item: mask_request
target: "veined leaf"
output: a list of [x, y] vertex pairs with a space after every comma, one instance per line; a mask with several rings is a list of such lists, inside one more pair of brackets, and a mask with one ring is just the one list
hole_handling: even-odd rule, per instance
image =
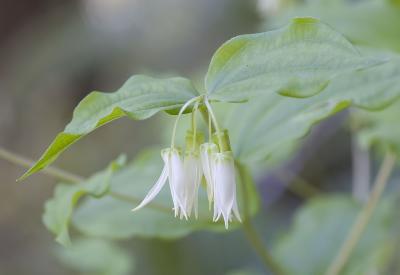
[[51, 164], [62, 152], [79, 139], [92, 131], [105, 124], [126, 115], [133, 119], [145, 119], [155, 114], [160, 111], [173, 111], [190, 99], [198, 95], [197, 92], [189, 80], [182, 78], [157, 79], [141, 75], [137, 75], [130, 78], [120, 89], [113, 93], [92, 92], [81, 101], [74, 111], [72, 121], [68, 124], [63, 132], [57, 135], [52, 143], [40, 158], [19, 180], [21, 180]]
[[283, 14], [279, 14], [274, 18], [268, 17], [268, 28], [271, 24], [271, 19], [277, 21], [274, 25], [278, 26], [295, 16], [316, 16], [343, 34], [351, 41], [356, 44], [400, 51], [400, 29], [392, 26], [400, 26], [400, 7], [391, 1], [369, 0], [359, 1], [337, 0], [306, 0], [300, 2], [288, 9], [285, 9]]
[[134, 267], [134, 258], [128, 252], [112, 242], [98, 239], [77, 239], [71, 247], [59, 249], [57, 255], [60, 261], [69, 268], [83, 274], [104, 275], [128, 275], [132, 274]]
[[69, 224], [73, 211], [75, 205], [82, 196], [87, 195], [97, 198], [97, 199], [103, 196], [108, 192], [110, 183], [111, 175], [125, 163], [125, 157], [121, 157], [111, 163], [107, 169], [96, 174], [87, 180], [81, 183], [71, 184], [59, 184], [55, 189], [54, 196], [46, 202], [43, 217], [43, 222], [50, 231], [56, 235], [56, 241], [66, 246], [70, 244], [70, 239], [68, 230]]
[[325, 91], [315, 96], [304, 99], [299, 99], [283, 97], [273, 93], [250, 101], [244, 104], [238, 104], [232, 107], [231, 112], [227, 117], [226, 125], [229, 130], [233, 148], [237, 158], [244, 162], [258, 162], [264, 160], [273, 154], [278, 154], [281, 147], [292, 143], [307, 134], [312, 126], [322, 120], [350, 106], [370, 110], [376, 110], [383, 109], [400, 97], [400, 61], [397, 57], [390, 62], [364, 70], [356, 71], [337, 77]]
[[[349, 197], [342, 195], [335, 195], [337, 196], [322, 197], [309, 201], [306, 205], [302, 207], [296, 215], [294, 223], [290, 231], [277, 242], [273, 250], [277, 260], [286, 268], [288, 274], [293, 275], [321, 275], [325, 273], [329, 265], [335, 257], [346, 237], [357, 215], [362, 208], [362, 205], [358, 204]], [[348, 275], [359, 275], [366, 274], [371, 270], [380, 270], [388, 259], [387, 254], [393, 248], [390, 246], [392, 239], [390, 228], [395, 220], [395, 214], [396, 208], [392, 200], [387, 200], [381, 202], [360, 241], [357, 246], [344, 270], [339, 274]], [[307, 253], [304, 252], [306, 248]]]
[[359, 53], [343, 36], [315, 18], [295, 18], [289, 25], [278, 30], [262, 33], [238, 36], [228, 41], [219, 48], [212, 58], [206, 78], [206, 86], [210, 99], [222, 101], [244, 101], [258, 94], [266, 95], [274, 92], [293, 97], [307, 97], [318, 93], [325, 89], [330, 81], [337, 75], [377, 64], [376, 60], [364, 58]]
[[[162, 163], [159, 151], [149, 151], [142, 154], [130, 165], [119, 171], [112, 177], [111, 184], [112, 191], [122, 194], [130, 199], [129, 201], [107, 196], [98, 200], [89, 198], [84, 202], [80, 204], [73, 218], [73, 223], [76, 228], [86, 235], [119, 239], [134, 237], [180, 238], [196, 230], [209, 230], [226, 232], [222, 222], [212, 223], [212, 212], [208, 208], [208, 203], [205, 190], [199, 190], [199, 216], [197, 220], [193, 217], [188, 221], [174, 218], [172, 208], [173, 207], [169, 188], [167, 184], [152, 203], [138, 211], [132, 212], [131, 209], [138, 205], [154, 184], [162, 170]], [[253, 183], [246, 186], [249, 197], [251, 213], [255, 213], [258, 209], [259, 203], [258, 196]], [[239, 211], [243, 210], [241, 196], [242, 192], [241, 184], [238, 184]], [[239, 222], [230, 223], [230, 228], [237, 228]]]

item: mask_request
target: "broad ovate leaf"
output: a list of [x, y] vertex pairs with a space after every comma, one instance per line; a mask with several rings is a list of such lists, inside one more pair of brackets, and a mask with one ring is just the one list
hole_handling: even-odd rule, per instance
[[238, 36], [228, 41], [219, 48], [212, 58], [206, 77], [206, 87], [210, 99], [231, 102], [247, 100], [257, 95], [266, 95], [274, 92], [293, 97], [307, 97], [321, 92], [335, 76], [376, 64], [376, 60], [363, 57], [342, 35], [314, 18], [294, 18], [290, 24], [280, 29], [263, 33]]
[[83, 274], [110, 275], [129, 275], [133, 272], [135, 264], [134, 258], [125, 250], [114, 243], [109, 241], [98, 239], [85, 239], [81, 238], [74, 241], [73, 245], [67, 248], [59, 248], [57, 251], [58, 258], [63, 265], [70, 269]]
[[[122, 239], [133, 237], [158, 238], [169, 239], [182, 237], [194, 231], [201, 230], [208, 230], [226, 232], [221, 221], [216, 223], [212, 222], [212, 210], [209, 211], [206, 190], [202, 186], [199, 191], [199, 215], [198, 219], [191, 217], [188, 221], [177, 218], [173, 216], [171, 193], [167, 184], [153, 201], [140, 210], [134, 212], [130, 210], [139, 204], [154, 184], [162, 171], [162, 161], [159, 151], [150, 150], [141, 154], [130, 164], [113, 175], [111, 182], [111, 189], [114, 193], [123, 194], [123, 198], [112, 196], [106, 196], [100, 199], [87, 198], [84, 202], [80, 204], [73, 218], [73, 223], [76, 229], [87, 235], [107, 238]], [[248, 183], [246, 187], [249, 198], [251, 213], [255, 214], [258, 209], [259, 203], [258, 196], [253, 183]], [[243, 211], [241, 196], [242, 192], [241, 185], [238, 181], [237, 189], [239, 204], [239, 211]], [[241, 224], [233, 220], [229, 228], [236, 228]]]
[[82, 100], [74, 110], [72, 121], [68, 124], [63, 132], [57, 135], [55, 139], [40, 158], [19, 180], [21, 180], [51, 164], [64, 150], [81, 138], [101, 126], [116, 119], [127, 116], [133, 119], [146, 119], [160, 111], [173, 111], [198, 94], [189, 80], [179, 77], [163, 79], [158, 79], [142, 75], [135, 75], [128, 80], [120, 89], [113, 93], [92, 92]]
[[226, 116], [227, 120], [225, 126], [229, 129], [233, 148], [237, 158], [246, 163], [263, 161], [274, 154], [279, 154], [285, 146], [292, 145], [306, 135], [314, 124], [333, 115], [342, 110], [351, 106], [371, 111], [383, 109], [400, 98], [400, 60], [395, 57], [389, 62], [360, 71], [356, 71], [336, 77], [325, 91], [317, 95], [303, 99], [283, 97], [273, 93], [242, 104], [234, 104]]
[[337, 0], [306, 0], [297, 2], [291, 8], [282, 10], [283, 12], [274, 17], [269, 16], [266, 26], [270, 28], [272, 20], [278, 26], [293, 16], [315, 16], [342, 33], [354, 43], [361, 45], [366, 45], [379, 48], [390, 49], [396, 51], [400, 51], [400, 29], [393, 26], [400, 26], [400, 7], [395, 5], [392, 1], [369, 0], [359, 1]]
[[46, 226], [52, 233], [56, 235], [56, 241], [65, 246], [70, 245], [70, 239], [68, 227], [75, 206], [78, 200], [83, 196], [87, 195], [98, 199], [106, 194], [109, 190], [110, 181], [112, 174], [124, 164], [125, 158], [122, 156], [110, 164], [106, 170], [97, 173], [88, 179], [80, 183], [72, 184], [64, 184], [62, 183], [56, 186], [53, 197], [46, 202], [43, 217], [43, 221]]
[[[285, 267], [288, 275], [323, 275], [338, 252], [358, 214], [362, 210], [362, 205], [357, 203], [347, 196], [343, 195], [322, 196], [310, 201], [299, 210], [295, 217], [294, 223], [290, 230], [278, 240], [273, 250], [274, 255], [281, 265]], [[380, 271], [384, 267], [391, 249], [392, 235], [390, 234], [396, 211], [394, 200], [388, 199], [382, 202], [376, 210], [372, 219], [344, 269], [340, 274], [347, 275], [363, 275], [372, 270]]]

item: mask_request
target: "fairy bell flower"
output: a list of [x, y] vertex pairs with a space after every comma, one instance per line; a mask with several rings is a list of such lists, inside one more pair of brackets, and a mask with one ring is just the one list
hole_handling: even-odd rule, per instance
[[185, 183], [183, 191], [185, 192], [184, 198], [184, 204], [185, 210], [189, 217], [191, 216], [192, 210], [194, 210], [195, 217], [198, 218], [198, 191], [201, 183], [203, 172], [202, 174], [202, 169], [200, 160], [199, 155], [193, 152], [186, 152], [184, 159], [184, 178]]
[[218, 152], [218, 148], [217, 145], [211, 142], [207, 142], [209, 143], [205, 143], [200, 146], [200, 154], [202, 167], [204, 176], [206, 181], [207, 195], [210, 209], [214, 198], [214, 182], [212, 174], [213, 164], [213, 160], [212, 155]]
[[233, 155], [231, 151], [227, 151], [219, 153], [213, 153], [213, 168], [212, 172], [214, 181], [214, 221], [216, 221], [222, 216], [224, 220], [226, 229], [228, 228], [228, 224], [232, 219], [232, 212], [236, 219], [241, 222], [240, 214], [239, 214], [237, 201], [236, 198], [236, 189], [235, 168]]
[[160, 191], [167, 181], [168, 178], [172, 198], [174, 207], [175, 217], [179, 215], [179, 216], [187, 218], [185, 203], [185, 197], [184, 186], [185, 182], [184, 167], [182, 159], [180, 154], [178, 150], [174, 148], [168, 148], [161, 151], [161, 155], [164, 162], [164, 167], [162, 171], [160, 176], [155, 184], [140, 204], [135, 208], [131, 211], [135, 211], [143, 207], [153, 200]]
[[203, 134], [199, 132], [194, 133], [190, 129], [186, 134], [186, 149], [185, 153], [183, 167], [184, 165], [184, 185], [183, 189], [184, 195], [184, 206], [187, 213], [189, 217], [194, 209], [195, 217], [198, 218], [198, 191], [202, 180], [203, 172], [200, 159], [199, 152], [199, 144], [204, 142], [204, 138]]

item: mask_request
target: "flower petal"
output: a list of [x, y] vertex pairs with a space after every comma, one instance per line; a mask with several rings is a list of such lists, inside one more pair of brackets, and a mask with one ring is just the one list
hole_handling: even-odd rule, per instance
[[185, 182], [184, 179], [184, 171], [183, 162], [179, 153], [176, 149], [170, 149], [167, 159], [169, 170], [169, 175], [168, 175], [171, 192], [172, 198], [174, 203], [174, 207], [175, 217], [179, 215], [188, 219], [184, 203], [185, 194], [184, 187]]
[[156, 183], [150, 190], [146, 196], [143, 200], [136, 208], [132, 209], [132, 211], [134, 211], [138, 210], [146, 205], [155, 198], [156, 195], [160, 192], [162, 188], [165, 184], [168, 176], [168, 167], [167, 163], [164, 167], [160, 176]]

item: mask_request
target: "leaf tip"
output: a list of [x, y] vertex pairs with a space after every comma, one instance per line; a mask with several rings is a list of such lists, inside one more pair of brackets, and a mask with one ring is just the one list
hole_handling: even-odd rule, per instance
[[31, 169], [28, 170], [22, 175], [18, 178], [17, 177], [16, 182], [21, 182], [23, 181], [32, 174]]
[[315, 24], [320, 22], [321, 21], [317, 18], [313, 17], [296, 17], [292, 19], [292, 23], [295, 24]]

